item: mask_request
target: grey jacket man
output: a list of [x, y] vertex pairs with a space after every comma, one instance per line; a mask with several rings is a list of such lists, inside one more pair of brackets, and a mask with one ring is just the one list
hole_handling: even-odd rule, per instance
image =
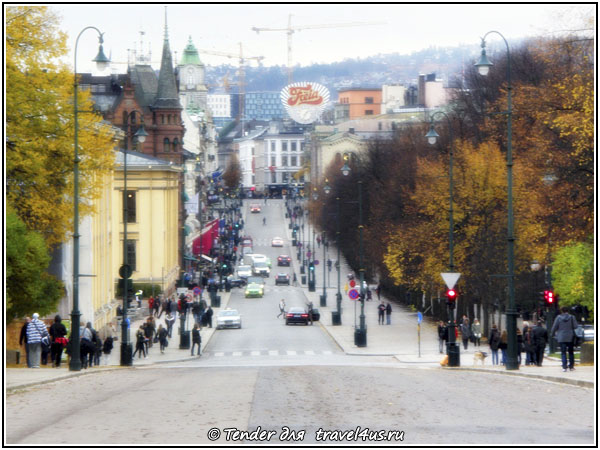
[[568, 342], [572, 342], [573, 340], [575, 327], [576, 329], [578, 325], [575, 318], [575, 317], [567, 313], [563, 313], [556, 317], [550, 335], [554, 336], [556, 332], [556, 338], [559, 343]]

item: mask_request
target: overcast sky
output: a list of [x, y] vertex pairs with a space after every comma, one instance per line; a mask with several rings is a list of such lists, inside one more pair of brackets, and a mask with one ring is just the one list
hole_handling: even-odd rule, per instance
[[[292, 37], [292, 64], [330, 63], [348, 58], [395, 52], [404, 54], [434, 46], [453, 46], [461, 44], [479, 44], [481, 35], [490, 30], [498, 30], [508, 39], [549, 34], [568, 29], [580, 28], [586, 16], [595, 18], [595, 5], [547, 3], [531, 4], [422, 4], [414, 5], [392, 4], [264, 4], [260, 5], [244, 4], [170, 4], [167, 9], [168, 31], [171, 48], [180, 58], [190, 36], [198, 49], [239, 54], [239, 42], [243, 42], [243, 51], [246, 56], [264, 56], [263, 65], [287, 65], [287, 35], [284, 31], [254, 32], [251, 27], [286, 29], [290, 13], [293, 26], [327, 25], [327, 28], [296, 31]], [[62, 29], [69, 34], [69, 48], [74, 49], [76, 36], [87, 26], [95, 26], [105, 33], [105, 53], [115, 62], [127, 63], [128, 49], [140, 49], [140, 31], [145, 32], [143, 48], [145, 53], [151, 48], [153, 64], [158, 69], [164, 34], [165, 9], [163, 3], [146, 4], [54, 4], [50, 6], [62, 16]], [[89, 62], [97, 53], [97, 35], [88, 29], [81, 37], [78, 49], [78, 72], [92, 71], [94, 65]], [[235, 59], [200, 54], [202, 60], [207, 66], [228, 63], [237, 64]], [[126, 64], [113, 66], [113, 71], [125, 72]], [[344, 27], [339, 25], [358, 22], [360, 26]], [[490, 42], [500, 38], [490, 36]], [[68, 57], [72, 66], [73, 55]]]

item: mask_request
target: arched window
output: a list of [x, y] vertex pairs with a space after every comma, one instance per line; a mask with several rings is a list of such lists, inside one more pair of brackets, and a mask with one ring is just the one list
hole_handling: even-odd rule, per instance
[[173, 143], [173, 152], [177, 152], [178, 150], [179, 142], [177, 138], [174, 138]]
[[164, 138], [163, 145], [163, 151], [165, 152], [169, 152], [170, 150], [170, 142], [168, 138]]

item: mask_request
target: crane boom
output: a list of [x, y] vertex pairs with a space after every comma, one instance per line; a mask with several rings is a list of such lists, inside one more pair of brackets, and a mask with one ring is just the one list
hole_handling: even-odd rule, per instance
[[292, 14], [289, 14], [288, 19], [288, 26], [285, 28], [272, 28], [252, 27], [251, 29], [257, 33], [268, 31], [281, 31], [286, 32], [287, 36], [288, 54], [288, 84], [291, 84], [293, 80], [292, 55], [292, 37], [293, 33], [307, 29], [316, 29], [333, 28], [348, 27], [370, 25], [378, 25], [387, 23], [385, 22], [356, 22], [332, 24], [299, 25], [292, 26], [291, 21]]

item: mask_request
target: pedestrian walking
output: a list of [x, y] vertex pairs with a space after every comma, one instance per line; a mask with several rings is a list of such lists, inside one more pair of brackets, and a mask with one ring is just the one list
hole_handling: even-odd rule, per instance
[[380, 301], [381, 289], [381, 285], [379, 282], [376, 288], [376, 290], [377, 300]]
[[149, 313], [152, 314], [154, 306], [154, 298], [155, 297], [151, 296], [150, 297], [148, 300], [148, 305]]
[[281, 299], [279, 303], [279, 311], [280, 311], [276, 318], [278, 318], [283, 315], [285, 320], [285, 306], [286, 308], [285, 300], [283, 299]]
[[63, 349], [66, 347], [67, 341], [66, 337], [67, 333], [66, 327], [62, 322], [60, 315], [56, 315], [54, 319], [54, 323], [50, 327], [49, 333], [51, 337], [51, 353], [52, 367], [60, 367]]
[[163, 354], [165, 349], [168, 345], [168, 333], [167, 329], [162, 326], [162, 324], [159, 324], [159, 327], [157, 332], [160, 345], [160, 350]]
[[492, 324], [490, 334], [488, 338], [488, 342], [492, 356], [492, 365], [498, 365], [498, 351], [501, 337], [498, 329], [496, 324]]
[[141, 325], [136, 333], [136, 348], [132, 356], [133, 359], [138, 352], [139, 352], [139, 358], [141, 359], [143, 353], [145, 359], [146, 358], [147, 358], [145, 342], [146, 340], [144, 329], [144, 325]]
[[153, 310], [153, 316], [159, 317], [159, 311], [161, 307], [161, 299], [157, 296], [154, 301]]
[[48, 361], [48, 357], [51, 353], [51, 340], [50, 336], [46, 336], [42, 338], [41, 345], [41, 365], [46, 366]]
[[309, 301], [309, 302], [306, 303], [308, 315], [309, 320], [311, 325], [313, 325], [313, 303]]
[[208, 327], [211, 328], [212, 328], [212, 319], [214, 311], [213, 310], [211, 306], [210, 307], [209, 305], [204, 314], [206, 317], [206, 322]]
[[201, 340], [200, 329], [199, 324], [196, 323], [192, 331], [192, 340], [191, 355], [194, 356], [194, 348], [197, 344], [198, 347], [197, 354], [199, 357], [201, 354]]
[[[550, 337], [554, 337], [556, 334], [556, 339], [559, 344], [561, 349], [562, 371], [567, 372], [567, 366], [572, 372], [574, 369], [574, 348], [575, 330], [578, 326], [575, 317], [568, 313], [568, 307], [561, 307], [561, 313], [555, 320], [551, 330]], [[568, 354], [568, 364], [567, 361], [567, 352]]]
[[536, 326], [534, 327], [532, 332], [533, 334], [535, 349], [535, 362], [537, 366], [542, 366], [544, 355], [545, 348], [548, 341], [548, 333], [541, 320], [538, 320]]
[[390, 303], [388, 301], [385, 309], [386, 317], [386, 321], [387, 325], [391, 325], [391, 318], [392, 308]]
[[508, 342], [507, 331], [503, 330], [501, 333], [500, 337], [500, 341], [499, 348], [501, 352], [501, 364], [506, 365], [506, 357]]
[[468, 344], [471, 337], [471, 329], [470, 325], [469, 320], [468, 318], [464, 317], [460, 327], [460, 329], [463, 345], [464, 350], [467, 351], [468, 349]]
[[99, 366], [102, 355], [103, 347], [103, 343], [99, 334], [99, 333], [96, 332], [95, 339], [95, 350], [94, 357], [93, 359], [94, 365]]
[[383, 302], [380, 302], [379, 306], [378, 304], [378, 323], [379, 325], [383, 325], [384, 324], [384, 320], [386, 309], [386, 307]]
[[534, 339], [533, 334], [533, 328], [527, 324], [524, 328], [523, 340], [524, 342], [524, 350], [526, 353], [526, 365], [536, 365], [536, 355]]
[[444, 322], [445, 321], [439, 321], [438, 328], [437, 327], [438, 332], [439, 352], [440, 354], [444, 353], [444, 341], [448, 341], [448, 329]]
[[29, 348], [27, 340], [27, 327], [31, 320], [31, 318], [27, 316], [25, 319], [25, 321], [22, 326], [20, 334], [19, 345], [24, 345], [25, 349], [26, 359], [28, 369], [32, 367], [31, 366], [29, 354]]
[[169, 310], [169, 302], [163, 298], [161, 300], [161, 307], [158, 316], [159, 319], [162, 315], [164, 311], [165, 315]]
[[[88, 365], [93, 361], [93, 355], [95, 348], [93, 340], [93, 335], [91, 329], [91, 323], [87, 322], [89, 323], [85, 326], [80, 327], [80, 359], [82, 364], [82, 368], [87, 369]], [[87, 325], [89, 324], [89, 328]]]
[[522, 355], [521, 354], [524, 350], [524, 342], [523, 335], [520, 329], [517, 327], [516, 333], [517, 335], [517, 361], [518, 365], [521, 365], [522, 359], [521, 360]]
[[108, 365], [110, 359], [110, 355], [112, 351], [114, 345], [114, 341], [113, 337], [109, 335], [105, 339], [103, 345], [103, 365]]
[[367, 288], [366, 299], [367, 301], [371, 301], [372, 299], [372, 293], [370, 289], [368, 288]]
[[298, 282], [297, 284], [297, 277], [294, 271], [293, 276], [293, 286], [297, 286]]
[[194, 319], [195, 323], [196, 323], [200, 324], [202, 319], [202, 313], [200, 303], [196, 301], [197, 302], [193, 302], [192, 308], [192, 312]]
[[146, 343], [147, 347], [146, 348], [147, 353], [150, 347], [151, 348], [153, 343], [153, 339], [155, 334], [156, 329], [154, 324], [154, 320], [152, 316], [149, 316], [146, 321], [145, 328], [144, 326], [145, 337], [147, 338]]
[[472, 325], [471, 324], [472, 341], [474, 345], [475, 346], [479, 348], [480, 347], [481, 335], [481, 325], [478, 319], [476, 318], [475, 318]]
[[29, 348], [29, 352], [31, 368], [39, 368], [40, 364], [42, 347], [42, 339], [45, 338], [49, 339], [49, 334], [44, 323], [39, 320], [39, 314], [34, 312], [33, 318], [28, 324], [26, 334], [27, 332], [27, 341]]
[[175, 318], [172, 314], [171, 312], [168, 312], [166, 316], [165, 321], [167, 327], [168, 337], [171, 338], [172, 336], [172, 332], [173, 326], [175, 322]]

